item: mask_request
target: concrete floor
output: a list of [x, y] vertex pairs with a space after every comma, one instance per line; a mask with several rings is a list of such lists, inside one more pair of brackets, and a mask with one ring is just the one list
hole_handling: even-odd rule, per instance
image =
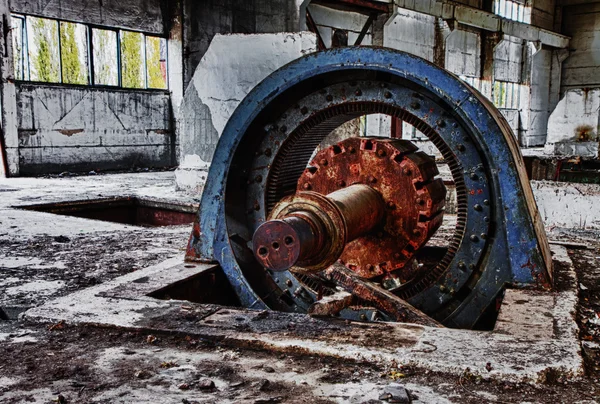
[[[362, 325], [353, 323], [333, 324], [303, 316], [278, 314], [271, 318], [283, 331], [261, 328], [264, 314], [235, 309], [211, 311], [212, 326], [190, 323], [192, 317], [208, 307], [180, 301], [156, 301], [134, 296], [131, 280], [143, 278], [153, 269], [171, 267], [180, 261], [191, 226], [148, 228], [14, 209], [29, 204], [121, 196], [134, 196], [193, 204], [198, 199], [175, 192], [172, 172], [41, 179], [24, 178], [0, 181], [0, 307], [17, 314], [32, 307], [19, 321], [0, 321], [0, 402], [190, 403], [195, 402], [303, 403], [308, 402], [379, 402], [379, 395], [392, 383], [402, 383], [416, 403], [545, 402], [591, 403], [598, 402], [600, 370], [600, 245], [597, 232], [553, 228], [552, 239], [569, 247], [554, 245], [555, 259], [573, 263], [574, 286], [553, 294], [552, 301], [557, 303], [549, 339], [510, 335], [523, 327], [499, 336], [485, 335], [490, 347], [517, 340], [521, 351], [531, 344], [531, 352], [576, 366], [582, 340], [587, 374], [553, 371], [536, 380], [523, 376], [530, 368], [524, 357], [524, 370], [509, 368], [517, 355], [510, 344], [502, 350], [479, 351], [477, 339], [482, 333], [442, 331], [433, 342], [437, 352], [422, 341], [430, 330], [413, 326]], [[102, 300], [76, 300], [86, 296], [97, 298], [99, 290], [119, 288], [119, 295], [105, 295]], [[575, 338], [563, 356], [556, 342], [567, 337], [569, 333]], [[574, 313], [564, 308], [571, 304], [577, 311], [577, 323], [572, 321]], [[491, 352], [498, 356], [478, 357], [479, 352]], [[561, 318], [569, 324], [556, 325], [556, 318]], [[132, 323], [128, 313], [135, 313], [137, 320]], [[353, 355], [327, 352], [338, 349]], [[161, 317], [160, 326], [149, 321]], [[365, 354], [379, 352], [380, 357]]]

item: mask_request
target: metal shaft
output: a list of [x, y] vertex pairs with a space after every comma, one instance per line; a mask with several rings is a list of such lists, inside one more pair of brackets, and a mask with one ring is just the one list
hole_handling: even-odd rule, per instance
[[313, 192], [300, 192], [293, 197], [282, 200], [274, 210], [281, 214], [262, 224], [255, 232], [253, 238], [254, 255], [263, 266], [274, 271], [284, 271], [293, 266], [307, 267], [313, 271], [321, 270], [337, 260], [341, 254], [346, 243], [370, 232], [383, 219], [385, 207], [383, 199], [377, 191], [366, 185], [352, 185], [324, 196]]

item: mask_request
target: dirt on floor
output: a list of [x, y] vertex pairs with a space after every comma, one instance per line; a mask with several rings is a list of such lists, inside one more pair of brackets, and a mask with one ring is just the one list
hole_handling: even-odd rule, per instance
[[128, 403], [132, 402], [195, 403], [245, 402], [252, 403], [325, 403], [336, 402], [375, 403], [383, 389], [391, 383], [400, 383], [408, 389], [415, 403], [505, 403], [526, 402], [557, 403], [594, 402], [600, 392], [600, 386], [591, 377], [578, 382], [556, 381], [546, 385], [532, 385], [485, 381], [466, 372], [460, 377], [421, 371], [400, 364], [384, 367], [366, 363], [342, 362], [337, 359], [288, 355], [279, 353], [240, 350], [227, 348], [182, 336], [173, 336], [88, 327], [74, 327], [61, 323], [43, 326], [5, 322], [0, 328], [0, 402], [13, 403], [29, 402], [40, 403]]
[[183, 253], [190, 229], [189, 225], [149, 228], [139, 228], [135, 230], [70, 236], [51, 236], [43, 235], [35, 238], [21, 239], [0, 238], [0, 258], [2, 262], [2, 280], [0, 280], [0, 307], [8, 311], [12, 308], [25, 308], [40, 305], [50, 298], [59, 297], [80, 289], [104, 282], [133, 271], [153, 265], [175, 255]]

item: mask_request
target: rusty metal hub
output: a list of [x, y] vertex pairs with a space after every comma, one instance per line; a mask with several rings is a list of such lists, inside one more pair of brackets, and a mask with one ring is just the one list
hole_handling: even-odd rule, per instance
[[382, 197], [385, 207], [385, 219], [377, 229], [359, 238], [348, 242], [341, 257], [341, 262], [365, 279], [388, 274], [398, 279], [402, 284], [415, 277], [415, 267], [407, 265], [414, 256], [414, 253], [422, 247], [442, 224], [446, 189], [441, 179], [435, 179], [438, 170], [433, 158], [418, 150], [414, 144], [407, 140], [376, 138], [351, 138], [319, 152], [299, 179], [298, 190], [309, 188], [318, 193], [327, 194], [352, 184], [366, 184], [376, 190]]
[[253, 239], [254, 254], [264, 267], [276, 271], [286, 270], [293, 266], [296, 272], [318, 272], [333, 264], [337, 259], [361, 277], [369, 279], [383, 276], [394, 279], [397, 284], [404, 284], [415, 277], [419, 266], [410, 264], [415, 254], [429, 239], [442, 223], [446, 191], [442, 181], [434, 177], [439, 173], [434, 159], [421, 152], [411, 141], [385, 138], [351, 138], [319, 152], [300, 177], [296, 194], [285, 198], [273, 208], [267, 221], [256, 230]]

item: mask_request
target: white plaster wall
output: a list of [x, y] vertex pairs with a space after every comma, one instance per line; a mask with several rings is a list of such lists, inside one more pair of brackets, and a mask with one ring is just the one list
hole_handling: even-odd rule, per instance
[[435, 17], [404, 9], [399, 8], [396, 13], [386, 24], [384, 28], [384, 46], [410, 53], [433, 62], [435, 38]]
[[600, 185], [539, 181], [533, 181], [531, 182], [538, 208], [545, 225], [547, 228], [558, 227], [577, 229], [592, 229], [596, 230], [600, 229], [600, 209], [598, 209], [598, 200], [600, 197]]
[[306, 54], [316, 51], [316, 36], [312, 33], [244, 34], [216, 35], [196, 70], [190, 84], [187, 89], [178, 114], [181, 118], [178, 123], [178, 137], [180, 144], [180, 166], [176, 173], [177, 184], [180, 189], [197, 192], [201, 187], [218, 141], [228, 120], [238, 105], [251, 89], [274, 71], [286, 64]]
[[578, 134], [577, 127], [581, 125], [589, 125], [595, 128], [595, 134], [598, 134], [600, 115], [600, 88], [594, 89], [573, 89], [566, 92], [550, 116], [548, 124], [548, 136], [547, 143], [551, 144], [561, 142], [575, 140]]

